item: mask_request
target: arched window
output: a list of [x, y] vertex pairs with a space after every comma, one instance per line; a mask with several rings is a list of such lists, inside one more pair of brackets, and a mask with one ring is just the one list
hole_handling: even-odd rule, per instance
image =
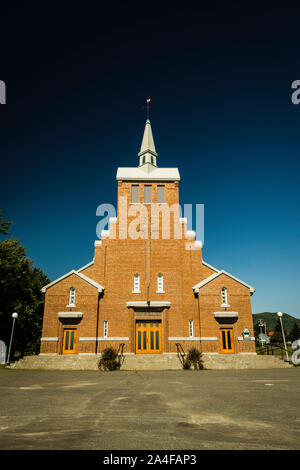
[[134, 287], [133, 292], [138, 292], [139, 294], [140, 290], [140, 278], [139, 274], [135, 274], [134, 277]]
[[73, 286], [71, 289], [70, 287], [69, 296], [69, 306], [75, 306], [75, 289]]
[[159, 274], [157, 278], [157, 292], [164, 292], [163, 279], [163, 275], [161, 274]]
[[227, 289], [226, 287], [222, 287], [221, 292], [222, 302], [222, 306], [227, 306], [228, 304]]

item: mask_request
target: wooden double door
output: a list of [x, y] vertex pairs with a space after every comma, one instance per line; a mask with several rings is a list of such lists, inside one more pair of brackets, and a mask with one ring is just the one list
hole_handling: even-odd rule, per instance
[[221, 350], [222, 353], [232, 353], [234, 352], [234, 348], [233, 335], [232, 328], [221, 328], [220, 330]]
[[136, 354], [161, 354], [162, 350], [162, 334], [161, 321], [155, 320], [137, 320], [136, 323]]
[[63, 348], [62, 353], [65, 354], [75, 354], [76, 342], [76, 329], [72, 328], [66, 328], [64, 329], [63, 340]]

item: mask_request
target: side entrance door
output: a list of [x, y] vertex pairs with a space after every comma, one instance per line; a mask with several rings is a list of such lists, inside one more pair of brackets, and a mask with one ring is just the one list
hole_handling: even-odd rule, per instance
[[233, 335], [232, 330], [231, 328], [222, 328], [224, 329], [220, 329], [221, 348], [221, 352], [224, 353], [233, 353], [234, 351]]
[[161, 354], [162, 350], [161, 331], [161, 321], [145, 320], [141, 321], [136, 321], [136, 354]]
[[72, 329], [66, 328], [68, 329], [64, 329], [63, 342], [63, 354], [73, 354], [76, 352], [75, 351], [76, 329]]

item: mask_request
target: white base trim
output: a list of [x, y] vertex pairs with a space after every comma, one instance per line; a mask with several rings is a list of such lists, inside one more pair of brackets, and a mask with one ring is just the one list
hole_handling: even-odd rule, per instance
[[215, 341], [219, 339], [216, 337], [168, 337], [168, 340], [173, 341], [211, 341]]
[[39, 353], [39, 356], [58, 356], [58, 353]]
[[95, 357], [99, 355], [97, 352], [97, 354], [95, 353], [78, 353], [78, 356], [95, 356]]
[[257, 355], [257, 353], [255, 352], [241, 352], [237, 354], [244, 355]]
[[90, 337], [81, 337], [80, 336], [79, 341], [129, 341], [129, 338], [127, 337]]

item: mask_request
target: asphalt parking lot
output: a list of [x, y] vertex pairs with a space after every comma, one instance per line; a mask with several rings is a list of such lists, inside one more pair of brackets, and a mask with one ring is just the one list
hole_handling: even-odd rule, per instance
[[155, 371], [125, 372], [18, 370], [0, 369], [0, 400], [1, 406], [0, 429], [0, 450], [123, 450], [127, 449], [145, 450], [149, 449], [172, 450], [180, 449], [225, 450], [280, 450], [300, 448], [300, 409], [299, 405], [300, 367], [288, 369], [219, 371]]

